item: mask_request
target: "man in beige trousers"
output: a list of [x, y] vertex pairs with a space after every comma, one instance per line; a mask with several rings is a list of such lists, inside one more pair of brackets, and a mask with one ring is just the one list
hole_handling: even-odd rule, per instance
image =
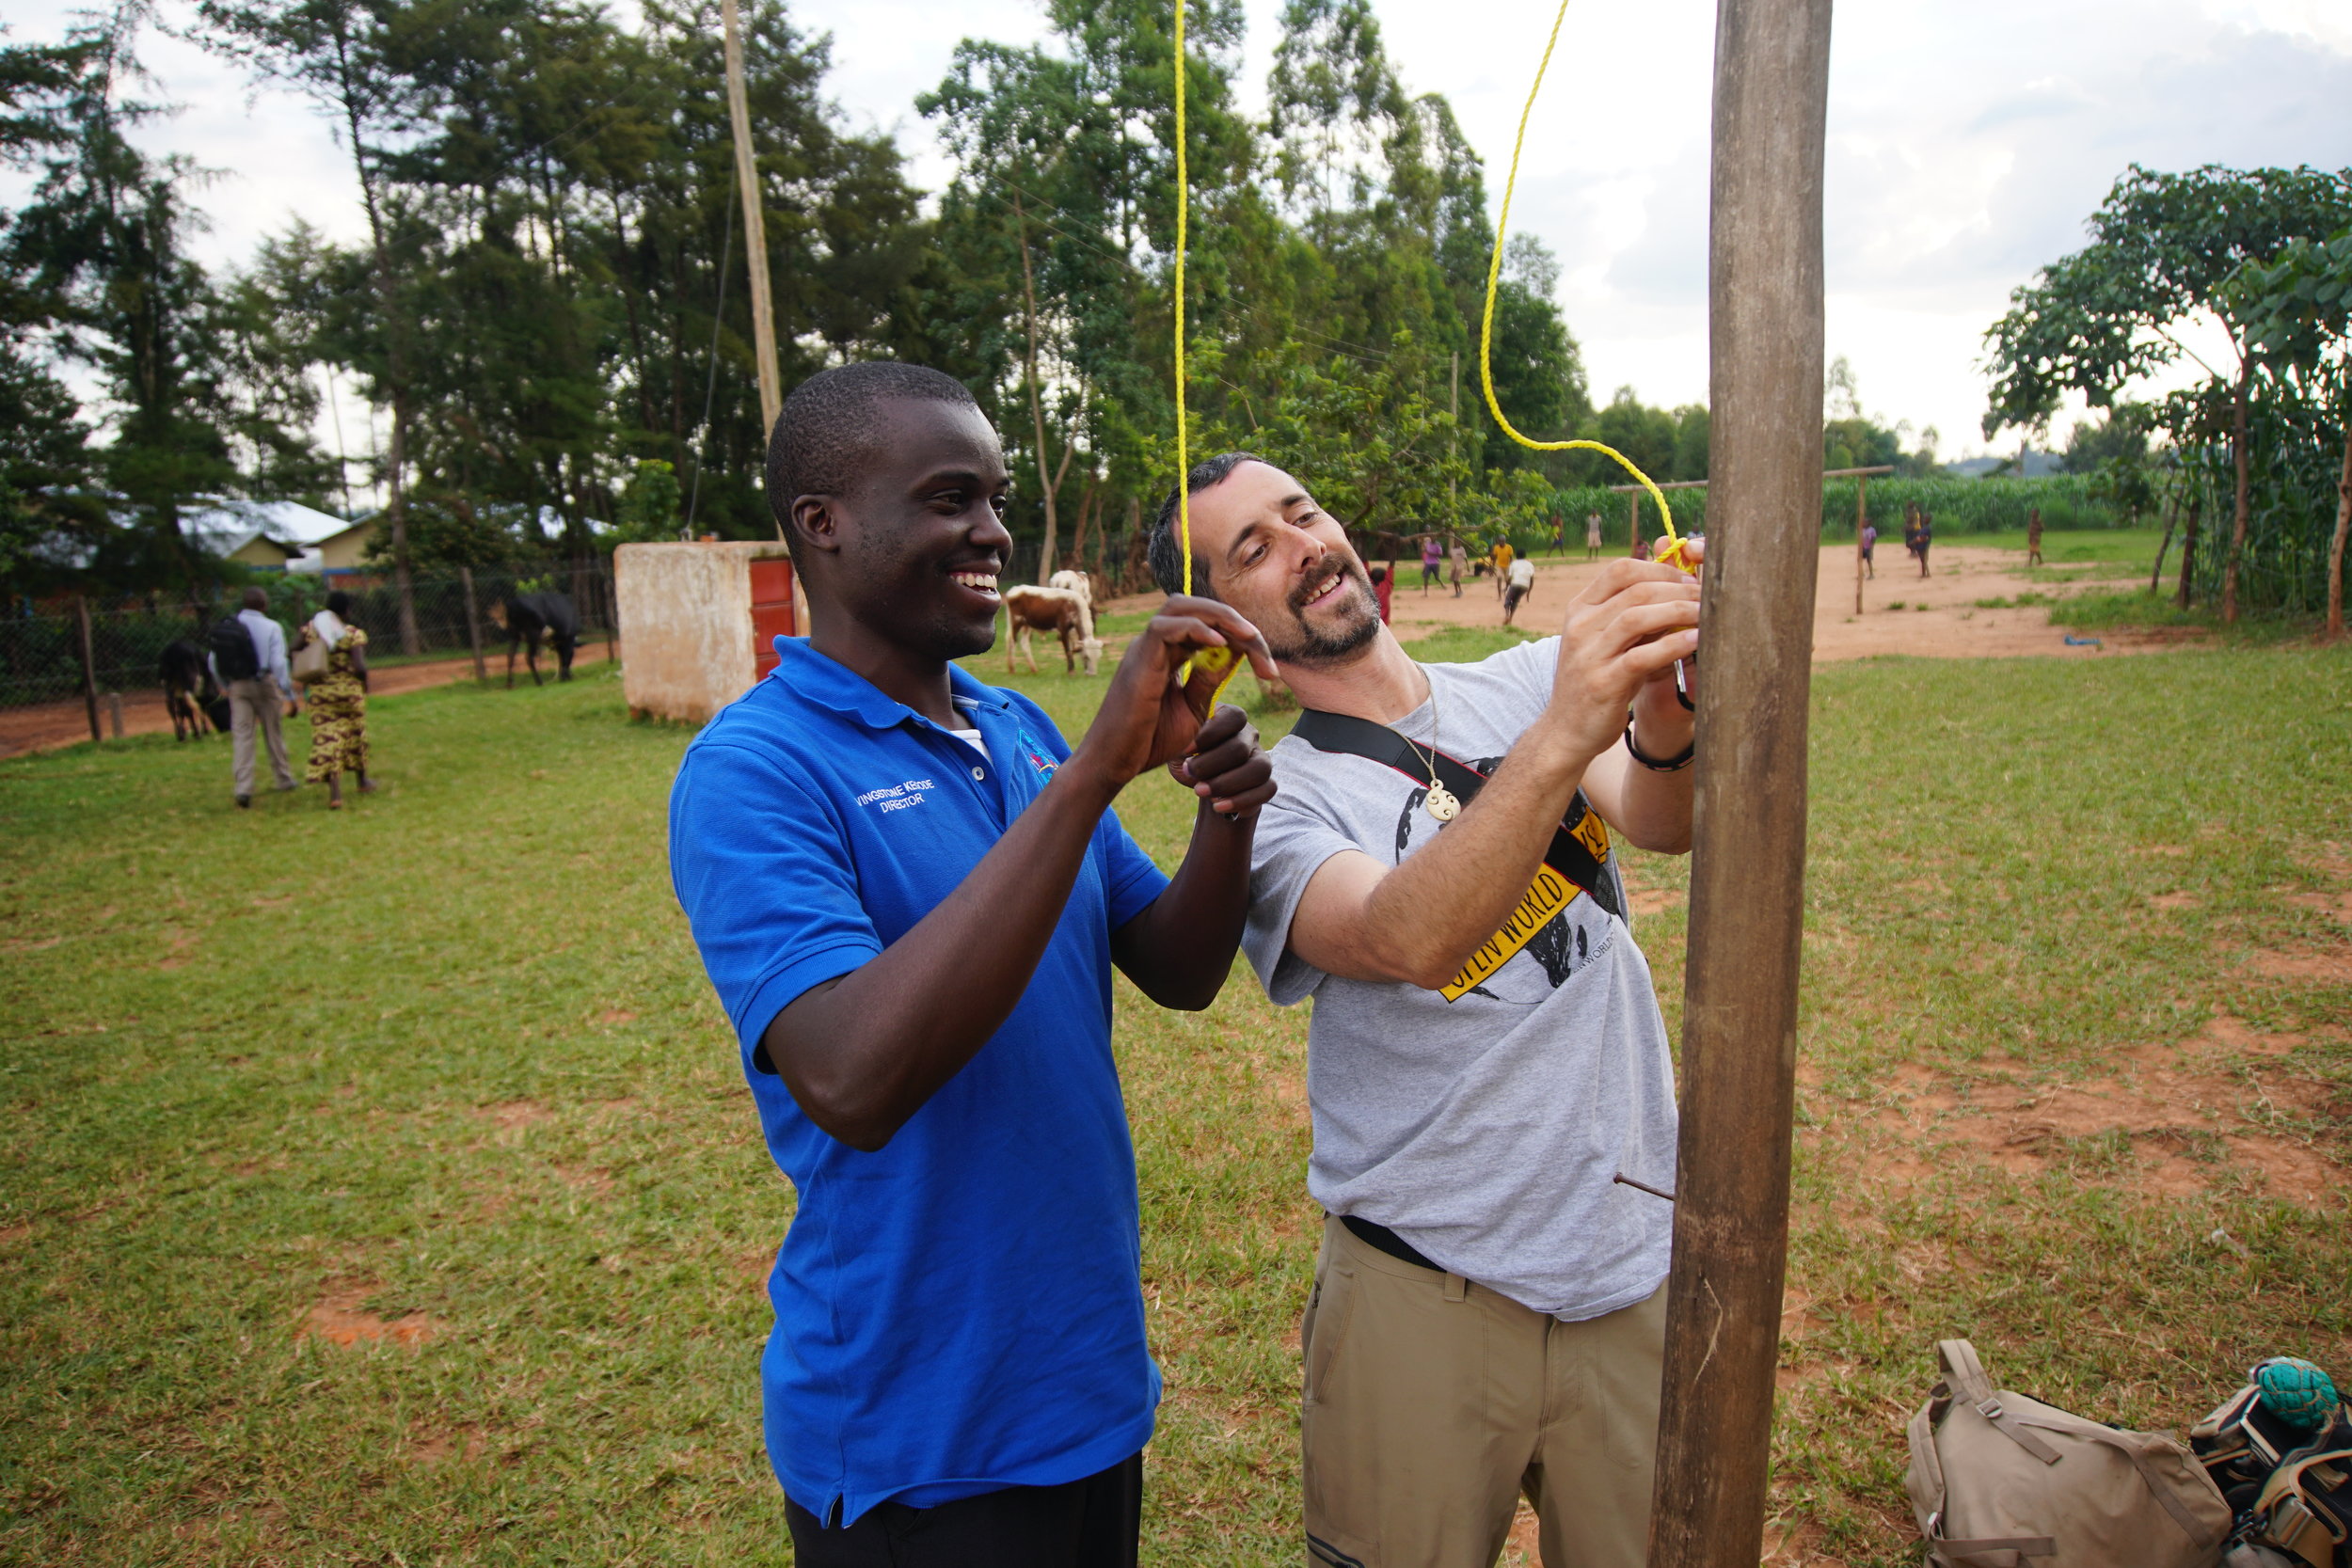
[[232, 773], [236, 806], [249, 809], [255, 780], [255, 744], [257, 728], [265, 746], [277, 791], [296, 788], [281, 730], [280, 703], [287, 717], [294, 713], [294, 686], [290, 672], [285, 631], [267, 612], [267, 593], [258, 586], [245, 589], [235, 621], [253, 643], [249, 661], [241, 648], [226, 655], [216, 641], [209, 658], [215, 678], [226, 693], [231, 711]]
[[[1674, 673], [1697, 649], [1698, 584], [1673, 566], [1612, 561], [1569, 603], [1562, 635], [1464, 665], [1417, 664], [1378, 620], [1363, 565], [1300, 481], [1248, 454], [1227, 453], [1188, 475], [1195, 586], [1259, 626], [1304, 709], [1296, 729], [1270, 752], [1280, 791], [1259, 819], [1246, 951], [1278, 1006], [1314, 997], [1307, 1079], [1314, 1138], [1308, 1182], [1327, 1217], [1302, 1335], [1304, 1503], [1310, 1561], [1344, 1568], [1486, 1568], [1501, 1553], [1519, 1496], [1537, 1511], [1546, 1568], [1638, 1568], [1644, 1558], [1655, 1456], [1672, 1212], [1675, 1179], [1676, 1118], [1667, 1039], [1645, 962], [1632, 938], [1610, 837], [1669, 853], [1689, 847], [1692, 720]], [[1183, 570], [1171, 499], [1152, 540], [1152, 565], [1164, 586]]]

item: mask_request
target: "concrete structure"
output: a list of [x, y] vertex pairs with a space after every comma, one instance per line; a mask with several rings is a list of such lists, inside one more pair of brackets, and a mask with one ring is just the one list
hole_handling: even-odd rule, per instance
[[624, 697], [632, 714], [700, 724], [745, 691], [777, 663], [772, 639], [796, 633], [792, 568], [784, 543], [773, 541], [630, 544], [618, 546], [614, 558], [615, 589], [624, 667]]

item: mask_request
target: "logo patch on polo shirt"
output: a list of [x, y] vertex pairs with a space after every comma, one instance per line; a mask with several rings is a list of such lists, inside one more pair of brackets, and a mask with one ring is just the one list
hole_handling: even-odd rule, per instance
[[924, 792], [936, 788], [935, 780], [924, 777], [873, 789], [853, 797], [854, 802], [860, 806], [876, 807], [885, 814], [923, 804]]

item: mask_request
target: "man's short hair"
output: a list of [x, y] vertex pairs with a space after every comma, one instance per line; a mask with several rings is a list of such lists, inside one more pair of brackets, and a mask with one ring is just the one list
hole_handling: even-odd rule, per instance
[[[767, 454], [766, 489], [771, 510], [779, 524], [788, 525], [792, 501], [803, 495], [841, 495], [854, 484], [859, 465], [874, 448], [875, 408], [889, 401], [925, 401], [977, 407], [977, 401], [965, 385], [931, 368], [888, 360], [859, 361], [821, 372], [802, 382], [787, 397], [773, 431]], [[786, 526], [787, 542], [794, 531]]]
[[266, 591], [259, 585], [246, 587], [241, 596], [240, 602], [243, 609], [261, 610], [265, 610], [268, 606], [268, 598]]
[[[1148, 559], [1155, 581], [1163, 593], [1174, 594], [1184, 587], [1184, 550], [1178, 528], [1178, 494], [1171, 490], [1161, 505], [1148, 537]], [[1252, 451], [1235, 451], [1217, 454], [1196, 465], [1187, 475], [1185, 495], [1195, 495], [1222, 482], [1242, 463], [1266, 460]], [[1196, 551], [1193, 587], [1197, 595], [1214, 598], [1207, 563]]]

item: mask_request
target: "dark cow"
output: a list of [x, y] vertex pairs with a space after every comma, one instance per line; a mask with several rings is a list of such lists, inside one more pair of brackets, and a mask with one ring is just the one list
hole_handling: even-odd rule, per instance
[[227, 731], [226, 703], [213, 678], [204, 650], [193, 641], [180, 638], [166, 645], [159, 658], [159, 673], [176, 739], [201, 738], [208, 719], [217, 730]]
[[537, 662], [539, 646], [543, 636], [552, 645], [560, 664], [559, 681], [570, 681], [572, 663], [579, 641], [579, 619], [571, 600], [563, 593], [547, 591], [520, 594], [510, 592], [490, 607], [490, 619], [508, 638], [507, 688], [513, 688], [516, 650], [523, 647], [534, 685], [542, 684]]

